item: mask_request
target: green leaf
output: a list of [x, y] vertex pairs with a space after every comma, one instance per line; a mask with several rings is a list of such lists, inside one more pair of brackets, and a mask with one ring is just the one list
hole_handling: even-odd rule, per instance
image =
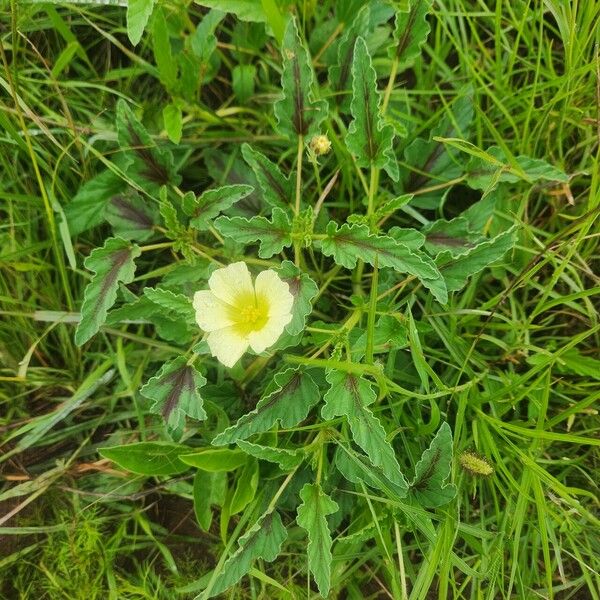
[[426, 18], [431, 8], [432, 0], [412, 0], [409, 12], [398, 11], [396, 14], [396, 24], [394, 32], [394, 36], [395, 46], [389, 49], [390, 58], [397, 60], [399, 64], [399, 68], [402, 70], [412, 65], [414, 61], [421, 53], [421, 48], [425, 43], [430, 31], [430, 27]]
[[161, 288], [154, 288], [146, 287], [143, 294], [153, 303], [165, 310], [174, 312], [189, 322], [195, 322], [195, 312], [190, 298], [181, 294], [177, 294], [169, 290]]
[[449, 425], [443, 422], [428, 449], [424, 451], [421, 458], [415, 468], [415, 476], [410, 485], [411, 496], [422, 506], [434, 508], [448, 503], [456, 495], [456, 487], [452, 484], [443, 484], [450, 475], [453, 454], [452, 447], [452, 433]]
[[563, 171], [551, 165], [545, 161], [524, 156], [516, 156], [511, 162], [500, 147], [494, 146], [488, 149], [481, 157], [473, 156], [467, 166], [467, 183], [472, 188], [490, 191], [500, 182], [514, 183], [522, 180], [529, 183], [533, 183], [541, 180], [560, 183], [567, 183], [569, 178]]
[[190, 221], [190, 225], [199, 230], [207, 230], [211, 225], [211, 221], [222, 212], [229, 208], [242, 199], [250, 195], [255, 190], [252, 186], [240, 184], [242, 185], [228, 185], [205, 191], [195, 200], [192, 196], [190, 202], [184, 203], [184, 210], [188, 216], [192, 217]]
[[119, 282], [126, 284], [133, 280], [136, 267], [133, 260], [141, 254], [140, 248], [120, 238], [108, 238], [102, 248], [95, 248], [84, 262], [85, 267], [95, 273], [86, 287], [83, 302], [81, 309], [81, 318], [75, 334], [75, 341], [77, 345], [81, 345], [88, 341], [100, 328], [105, 321], [108, 310], [115, 302]]
[[187, 364], [185, 357], [178, 357], [162, 366], [158, 373], [149, 380], [140, 390], [141, 395], [153, 401], [149, 411], [156, 414], [161, 414], [172, 430], [183, 430], [185, 423], [185, 415], [197, 420], [203, 420], [207, 418], [203, 405], [203, 400], [198, 390], [206, 384], [206, 379], [191, 365]]
[[239, 546], [235, 553], [231, 555], [222, 567], [213, 582], [200, 596], [200, 600], [204, 600], [219, 595], [236, 583], [249, 571], [254, 561], [260, 559], [271, 562], [279, 555], [281, 546], [287, 537], [287, 531], [282, 522], [279, 513], [270, 509], [238, 541]]
[[183, 120], [181, 106], [177, 103], [170, 103], [163, 108], [163, 120], [165, 129], [170, 140], [175, 144], [179, 144], [182, 136]]
[[353, 119], [349, 127], [346, 139], [346, 144], [350, 152], [354, 155], [357, 165], [361, 167], [374, 167], [384, 169], [393, 180], [397, 181], [399, 176], [398, 167], [393, 148], [394, 130], [392, 126], [384, 122], [380, 112], [380, 97], [377, 87], [377, 79], [365, 41], [362, 37], [358, 37], [356, 41], [352, 66], [353, 94], [350, 108]]
[[152, 38], [153, 52], [161, 81], [168, 91], [172, 91], [175, 87], [177, 82], [178, 68], [177, 62], [173, 57], [167, 21], [167, 14], [159, 4], [154, 15], [152, 29]]
[[126, 187], [126, 183], [108, 168], [107, 170], [101, 172], [83, 185], [64, 210], [71, 236], [75, 236], [100, 224], [104, 221], [106, 207], [109, 201], [113, 196], [121, 193]]
[[266, 16], [261, 3], [256, 0], [195, 0], [195, 3], [210, 8], [217, 8], [221, 11], [234, 14], [239, 19], [243, 21], [254, 22], [266, 22]]
[[288, 283], [290, 292], [294, 298], [294, 303], [292, 307], [292, 319], [286, 327], [286, 331], [291, 335], [295, 335], [304, 330], [306, 323], [306, 319], [312, 310], [312, 300], [317, 296], [319, 289], [318, 285], [311, 279], [309, 275], [303, 272], [290, 261], [283, 261], [280, 267], [277, 271], [282, 280]]
[[153, 194], [158, 192], [159, 187], [170, 183], [175, 185], [179, 184], [180, 179], [175, 170], [171, 153], [167, 149], [159, 148], [143, 126], [135, 116], [124, 100], [119, 100], [117, 107], [117, 134], [119, 145], [124, 152], [126, 163], [125, 170], [130, 177], [143, 188]]
[[200, 70], [207, 71], [207, 64], [217, 47], [217, 39], [215, 33], [216, 28], [226, 15], [219, 9], [213, 9], [203, 15], [194, 32], [190, 39], [192, 53], [200, 62]]
[[256, 67], [253, 65], [236, 65], [232, 71], [232, 88], [235, 96], [241, 104], [246, 104], [254, 94], [256, 77]]
[[374, 266], [377, 258], [379, 267], [390, 267], [401, 273], [409, 273], [418, 277], [425, 287], [431, 290], [437, 300], [442, 303], [447, 303], [447, 294], [442, 277], [433, 261], [423, 253], [418, 254], [408, 246], [403, 245], [390, 236], [371, 234], [367, 225], [345, 224], [338, 229], [336, 223], [332, 221], [327, 226], [327, 237], [321, 243], [321, 252], [327, 256], [332, 256], [335, 262], [349, 269], [355, 268], [356, 262], [360, 259]]
[[282, 46], [283, 67], [281, 83], [284, 95], [275, 103], [274, 109], [277, 122], [276, 128], [279, 133], [289, 139], [294, 140], [299, 136], [309, 139], [320, 132], [320, 125], [327, 116], [328, 107], [326, 102], [321, 100], [315, 101], [313, 85], [314, 77], [311, 60], [299, 37], [295, 19], [291, 17], [287, 25]]
[[223, 506], [227, 488], [227, 475], [223, 472], [209, 472], [198, 469], [194, 477], [193, 490], [194, 510], [198, 524], [203, 531], [208, 531], [211, 527], [213, 516], [211, 505]]
[[258, 459], [278, 464], [282, 470], [287, 471], [291, 470], [298, 466], [303, 460], [302, 455], [297, 451], [293, 451], [280, 448], [259, 445], [243, 440], [237, 440], [236, 443], [244, 452]]
[[273, 163], [265, 156], [245, 143], [242, 146], [242, 155], [247, 164], [252, 168], [261, 189], [265, 201], [271, 206], [287, 210], [290, 205], [292, 194], [292, 182], [282, 174], [278, 166]]
[[488, 266], [502, 258], [507, 251], [514, 247], [514, 227], [490, 239], [484, 241], [460, 256], [453, 258], [450, 252], [443, 252], [437, 257], [436, 261], [446, 283], [448, 291], [456, 291], [464, 287], [468, 278], [478, 273]]
[[331, 370], [327, 373], [326, 378], [330, 386], [324, 397], [325, 404], [321, 411], [322, 417], [327, 420], [342, 416], [347, 418], [355, 443], [363, 449], [376, 467], [381, 467], [386, 477], [395, 482], [400, 482], [403, 478], [391, 444], [387, 441], [385, 431], [379, 420], [368, 407], [376, 400], [376, 394], [369, 381], [356, 375], [340, 371]]
[[248, 458], [245, 453], [237, 449], [217, 448], [205, 448], [196, 451], [192, 451], [188, 448], [186, 453], [180, 457], [181, 461], [189, 465], [208, 472], [226, 472], [235, 470], [248, 462]]
[[425, 246], [428, 251], [435, 255], [443, 251], [447, 251], [451, 256], [456, 257], [469, 252], [472, 249], [482, 240], [481, 235], [470, 230], [469, 223], [467, 219], [463, 217], [458, 217], [448, 221], [443, 219], [430, 223], [422, 229], [422, 233], [425, 234]]
[[144, 199], [135, 191], [131, 190], [124, 194], [113, 195], [107, 203], [105, 214], [106, 220], [112, 225], [114, 234], [125, 239], [144, 241], [151, 237], [155, 233], [154, 228], [159, 223], [158, 211], [155, 205]]
[[275, 206], [273, 210], [271, 220], [261, 216], [256, 216], [249, 219], [242, 217], [219, 217], [214, 224], [220, 234], [243, 244], [249, 244], [255, 242], [260, 242], [259, 257], [266, 259], [281, 252], [284, 248], [292, 245], [291, 231], [292, 226], [287, 212]]
[[189, 467], [179, 459], [179, 455], [189, 451], [187, 446], [164, 442], [141, 442], [131, 444], [102, 448], [97, 451], [105, 458], [110, 459], [121, 467], [134, 473], [151, 476], [172, 475], [185, 472]]
[[311, 408], [316, 405], [320, 398], [319, 388], [310, 376], [304, 371], [290, 368], [275, 374], [274, 379], [275, 389], [264, 395], [258, 403], [255, 410], [241, 417], [236, 424], [230, 427], [215, 437], [212, 442], [215, 445], [223, 445], [235, 442], [241, 439], [245, 439], [256, 433], [260, 433], [270, 430], [278, 420], [282, 427], [289, 428], [295, 426], [306, 418]]
[[303, 502], [298, 508], [297, 515], [297, 522], [307, 533], [309, 541], [307, 551], [309, 568], [317, 584], [322, 597], [327, 598], [329, 594], [332, 556], [331, 552], [332, 540], [326, 517], [337, 512], [339, 508], [338, 504], [326, 494], [318, 483], [312, 484], [306, 483], [300, 492], [300, 497]]
[[128, 0], [127, 9], [127, 32], [129, 39], [134, 46], [138, 44], [141, 39], [143, 33], [153, 9], [155, 0]]
[[229, 514], [234, 515], [242, 512], [255, 497], [259, 481], [259, 472], [258, 463], [254, 458], [247, 461], [242, 470], [237, 481], [236, 486], [229, 508]]

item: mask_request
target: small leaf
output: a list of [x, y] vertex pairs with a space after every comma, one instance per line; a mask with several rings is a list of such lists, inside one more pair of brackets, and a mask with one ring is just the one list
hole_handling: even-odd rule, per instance
[[502, 258], [507, 251], [514, 247], [514, 227], [494, 237], [478, 244], [467, 252], [457, 257], [452, 257], [450, 252], [443, 252], [437, 257], [436, 261], [446, 283], [448, 291], [455, 291], [461, 289], [466, 283], [468, 278], [478, 273], [488, 266]]
[[185, 357], [178, 357], [162, 366], [158, 373], [154, 376], [141, 388], [140, 393], [145, 397], [154, 401], [150, 408], [150, 413], [161, 414], [172, 430], [182, 430], [185, 424], [185, 415], [193, 419], [202, 420], [207, 418], [203, 405], [203, 400], [198, 390], [206, 384], [206, 379], [191, 365], [187, 364]]
[[203, 15], [194, 32], [190, 39], [192, 53], [197, 58], [200, 63], [200, 70], [206, 72], [208, 63], [217, 47], [217, 39], [215, 33], [217, 27], [226, 15], [224, 11], [213, 9]]
[[261, 3], [256, 0], [195, 0], [195, 3], [210, 8], [217, 8], [224, 12], [234, 14], [239, 20], [250, 22], [266, 22], [266, 15]]
[[154, 288], [146, 287], [143, 294], [153, 303], [165, 310], [174, 312], [189, 322], [195, 322], [195, 312], [191, 300], [182, 294], [176, 294], [172, 291], [161, 288]]
[[425, 42], [431, 29], [426, 18], [431, 8], [432, 0], [412, 0], [409, 12], [397, 11], [396, 16], [396, 25], [394, 33], [395, 46], [389, 49], [390, 58], [397, 60], [399, 64], [399, 68], [402, 70], [412, 65], [414, 61], [421, 53], [421, 48]]
[[373, 167], [385, 169], [388, 174], [395, 182], [399, 176], [398, 167], [393, 148], [394, 130], [392, 126], [384, 122], [380, 112], [380, 97], [377, 88], [376, 73], [372, 65], [370, 56], [364, 39], [360, 36], [356, 41], [352, 66], [353, 88], [353, 94], [350, 108], [353, 119], [349, 127], [346, 139], [346, 145], [355, 158], [357, 166], [364, 167]]
[[324, 492], [319, 484], [310, 484], [306, 483], [300, 492], [300, 497], [303, 502], [298, 508], [297, 515], [297, 522], [307, 533], [309, 541], [307, 551], [309, 568], [317, 584], [322, 597], [327, 598], [330, 590], [331, 565], [332, 559], [331, 549], [332, 543], [331, 535], [326, 517], [337, 512], [339, 508], [338, 504], [334, 501]]
[[224, 236], [243, 244], [249, 244], [255, 242], [261, 242], [258, 254], [260, 258], [266, 259], [281, 252], [284, 248], [292, 245], [291, 231], [292, 225], [287, 213], [282, 209], [275, 207], [272, 213], [272, 218], [271, 222], [266, 217], [258, 216], [247, 219], [243, 217], [219, 217], [214, 223], [217, 230]]
[[449, 425], [444, 421], [428, 449], [424, 451], [421, 458], [415, 468], [415, 476], [410, 485], [410, 493], [422, 506], [434, 508], [448, 503], [456, 495], [456, 487], [452, 484], [443, 484], [450, 474], [452, 459], [452, 433]]
[[212, 585], [208, 587], [200, 597], [200, 600], [204, 600], [219, 595], [240, 580], [250, 569], [255, 560], [262, 559], [271, 563], [279, 554], [281, 546], [287, 537], [287, 531], [282, 522], [278, 512], [271, 510], [263, 515], [238, 541], [239, 548], [226, 561]]
[[127, 31], [129, 39], [134, 46], [138, 44], [141, 38], [150, 16], [153, 10], [155, 0], [128, 0], [127, 9]]
[[313, 99], [314, 95], [313, 85], [314, 77], [311, 60], [299, 37], [295, 19], [291, 17], [286, 27], [282, 46], [283, 68], [281, 82], [284, 95], [275, 104], [274, 109], [277, 122], [276, 128], [280, 134], [289, 139], [295, 140], [299, 136], [309, 139], [320, 132], [320, 125], [327, 116], [328, 107], [326, 102], [321, 100], [317, 101]]
[[126, 239], [134, 239], [140, 241], [144, 241], [151, 237], [154, 233], [154, 228], [158, 223], [158, 212], [155, 205], [144, 199], [136, 192], [130, 191], [126, 194], [119, 194], [112, 197], [107, 204], [105, 218], [112, 226], [115, 235]]
[[106, 319], [108, 310], [115, 302], [119, 282], [126, 284], [133, 280], [136, 268], [133, 260], [141, 254], [140, 248], [120, 238], [109, 238], [101, 248], [95, 248], [84, 262], [85, 267], [95, 273], [86, 287], [83, 302], [81, 309], [81, 320], [78, 325], [75, 335], [75, 341], [77, 345], [82, 345], [97, 333]]
[[180, 105], [176, 103], [170, 103], [163, 108], [163, 120], [165, 129], [170, 140], [175, 144], [179, 144], [182, 136], [183, 121], [182, 112]]
[[274, 377], [275, 388], [260, 399], [255, 410], [241, 417], [235, 424], [216, 436], [212, 442], [215, 445], [223, 445], [247, 438], [256, 433], [260, 433], [270, 430], [278, 420], [282, 427], [289, 428], [295, 426], [306, 418], [311, 408], [316, 405], [320, 398], [319, 388], [310, 376], [303, 370], [288, 369], [277, 373]]
[[291, 335], [295, 335], [304, 330], [307, 316], [312, 312], [312, 300], [317, 296], [319, 289], [317, 284], [311, 279], [309, 275], [303, 272], [299, 269], [290, 261], [283, 261], [280, 267], [277, 271], [282, 280], [288, 283], [290, 292], [294, 298], [294, 303], [292, 309], [292, 320], [286, 327], [286, 331]]
[[401, 483], [404, 479], [391, 444], [387, 441], [385, 431], [379, 420], [368, 407], [376, 400], [376, 394], [369, 381], [361, 377], [340, 371], [331, 370], [327, 373], [326, 378], [330, 386], [324, 397], [325, 404], [320, 412], [324, 419], [329, 420], [339, 416], [345, 416], [349, 424], [355, 443], [363, 449], [376, 467], [380, 467], [387, 478], [396, 483]]
[[278, 166], [273, 163], [265, 156], [247, 144], [242, 144], [242, 155], [247, 164], [252, 168], [263, 194], [264, 200], [273, 207], [278, 207], [284, 210], [288, 210], [292, 196], [292, 182], [282, 174]]
[[190, 196], [191, 202], [184, 203], [184, 210], [188, 216], [191, 216], [190, 225], [195, 228], [202, 231], [208, 229], [211, 225], [211, 221], [222, 212], [229, 208], [242, 199], [250, 195], [254, 190], [253, 186], [245, 185], [227, 185], [215, 189], [211, 189], [204, 192], [196, 199]]
[[161, 81], [170, 92], [177, 84], [178, 67], [177, 63], [173, 56], [170, 39], [167, 21], [167, 15], [161, 6], [158, 6], [154, 14], [152, 30], [152, 40], [153, 52]]
[[259, 481], [259, 473], [258, 462], [253, 459], [249, 459], [245, 464], [238, 478], [235, 489], [229, 508], [229, 514], [234, 515], [242, 512], [255, 497]]
[[297, 451], [285, 450], [287, 449], [259, 445], [243, 440], [237, 440], [236, 443], [244, 452], [258, 459], [278, 464], [282, 470], [287, 471], [291, 470], [298, 466], [303, 460], [302, 455]]
[[232, 88], [237, 100], [242, 104], [246, 104], [254, 94], [256, 77], [256, 67], [253, 65], [236, 65], [232, 71]]
[[125, 445], [102, 448], [97, 449], [100, 455], [111, 460], [123, 468], [137, 474], [153, 476], [178, 474], [186, 471], [189, 467], [179, 459], [179, 455], [190, 451], [187, 446], [164, 442], [140, 442]]
[[189, 465], [208, 472], [226, 472], [235, 470], [248, 462], [248, 458], [245, 453], [237, 449], [217, 448], [206, 448], [196, 451], [192, 451], [188, 448], [186, 453], [181, 456], [181, 461]]
[[227, 488], [227, 475], [223, 472], [209, 472], [198, 469], [194, 477], [193, 490], [194, 510], [198, 524], [203, 531], [208, 531], [211, 526], [213, 515], [211, 508], [212, 505], [223, 506]]

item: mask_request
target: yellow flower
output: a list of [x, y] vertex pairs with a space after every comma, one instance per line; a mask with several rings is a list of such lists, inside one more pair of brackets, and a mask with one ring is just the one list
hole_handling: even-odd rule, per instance
[[317, 135], [312, 138], [309, 145], [314, 154], [318, 156], [326, 154], [330, 151], [331, 147], [331, 142], [326, 135]]
[[212, 354], [225, 366], [232, 367], [249, 347], [256, 353], [261, 353], [276, 342], [292, 318], [291, 311], [294, 299], [287, 283], [280, 279], [276, 272], [270, 269], [260, 272], [253, 283], [245, 262], [237, 262], [213, 272], [208, 281], [209, 289], [196, 292], [193, 301], [197, 322], [200, 328], [207, 333], [207, 342]]

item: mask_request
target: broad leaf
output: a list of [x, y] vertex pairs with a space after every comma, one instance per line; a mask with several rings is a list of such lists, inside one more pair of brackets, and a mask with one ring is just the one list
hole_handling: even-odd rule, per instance
[[395, 226], [388, 230], [386, 234], [391, 237], [402, 245], [407, 247], [413, 250], [417, 250], [423, 246], [425, 242], [425, 235], [413, 228], [403, 228]]
[[401, 475], [401, 470], [396, 458], [391, 444], [387, 441], [385, 431], [379, 420], [368, 407], [376, 400], [376, 394], [369, 381], [359, 376], [341, 371], [331, 370], [327, 373], [326, 378], [330, 386], [324, 397], [325, 404], [321, 411], [322, 417], [327, 420], [342, 416], [347, 418], [355, 443], [363, 449], [376, 467], [381, 467], [384, 474], [392, 481], [398, 482]]
[[299, 136], [309, 138], [320, 133], [320, 125], [327, 116], [327, 102], [314, 100], [314, 94], [313, 83], [314, 77], [311, 60], [299, 37], [295, 19], [291, 17], [288, 22], [285, 32], [282, 47], [283, 67], [281, 83], [284, 95], [275, 103], [274, 109], [277, 120], [277, 130], [281, 135], [294, 140]]
[[331, 563], [332, 559], [331, 549], [332, 543], [331, 534], [326, 517], [337, 512], [339, 508], [338, 504], [334, 501], [324, 492], [319, 484], [310, 484], [306, 483], [300, 492], [300, 497], [303, 503], [298, 507], [297, 516], [298, 525], [307, 531], [309, 541], [307, 549], [308, 562], [309, 568], [318, 586], [320, 594], [324, 598], [328, 597], [330, 589]]
[[208, 472], [226, 472], [235, 470], [244, 465], [248, 462], [248, 458], [245, 453], [237, 449], [217, 448], [219, 449], [208, 447], [200, 450], [192, 451], [188, 448], [186, 453], [180, 457], [182, 461], [189, 465]]
[[163, 121], [165, 129], [170, 140], [175, 144], [179, 144], [182, 136], [183, 126], [183, 118], [181, 106], [177, 103], [173, 102], [165, 106], [163, 110]]
[[254, 22], [266, 22], [267, 19], [263, 8], [261, 2], [254, 0], [193, 0], [198, 4], [210, 8], [217, 8], [221, 11], [234, 14], [239, 19], [243, 21]]
[[292, 225], [286, 211], [276, 207], [273, 211], [271, 220], [261, 216], [256, 216], [249, 219], [242, 217], [219, 217], [214, 224], [219, 233], [236, 241], [245, 244], [260, 242], [258, 256], [265, 259], [281, 252], [284, 248], [292, 245], [291, 231]]
[[551, 165], [545, 161], [524, 156], [516, 156], [512, 162], [507, 158], [503, 150], [493, 145], [486, 151], [483, 157], [472, 157], [467, 166], [467, 182], [470, 187], [483, 190], [490, 191], [500, 182], [514, 183], [521, 180], [530, 183], [542, 180], [560, 183], [567, 183], [569, 178], [563, 171]]
[[514, 247], [514, 227], [494, 237], [478, 244], [467, 252], [453, 258], [450, 252], [444, 252], [439, 255], [436, 260], [446, 284], [448, 291], [455, 291], [461, 289], [466, 283], [469, 278], [503, 257], [508, 250]]
[[255, 410], [241, 417], [235, 424], [216, 436], [212, 442], [215, 445], [223, 445], [235, 442], [241, 439], [245, 439], [256, 433], [260, 433], [270, 430], [278, 420], [282, 427], [290, 428], [295, 426], [306, 418], [310, 409], [320, 400], [320, 393], [318, 387], [311, 377], [303, 370], [288, 369], [275, 374], [274, 381], [276, 388], [261, 398], [257, 405]]
[[190, 298], [181, 294], [177, 294], [169, 290], [161, 288], [154, 288], [146, 287], [143, 294], [154, 304], [167, 311], [176, 313], [181, 318], [188, 322], [195, 322], [195, 312]]
[[421, 53], [421, 48], [425, 42], [430, 32], [430, 27], [426, 18], [431, 8], [432, 0], [413, 0], [410, 4], [409, 12], [401, 11], [396, 12], [396, 24], [394, 32], [394, 37], [395, 45], [389, 49], [389, 54], [391, 58], [397, 60], [399, 65], [400, 71], [410, 66]]
[[259, 478], [259, 471], [258, 462], [251, 457], [246, 463], [241, 471], [237, 480], [235, 489], [229, 507], [229, 514], [234, 515], [242, 512], [255, 497], [258, 488]]
[[263, 194], [264, 200], [273, 207], [278, 207], [285, 210], [290, 206], [292, 195], [292, 182], [282, 174], [279, 168], [265, 156], [247, 144], [242, 144], [242, 154], [244, 159], [252, 169], [256, 177]]
[[422, 229], [422, 233], [425, 234], [425, 247], [431, 254], [436, 255], [446, 250], [451, 256], [456, 257], [461, 255], [467, 253], [477, 245], [482, 239], [481, 235], [470, 230], [469, 223], [467, 219], [463, 217], [458, 217], [449, 221], [441, 219], [431, 223]]
[[390, 267], [401, 273], [409, 273], [419, 278], [425, 287], [431, 290], [437, 300], [442, 303], [447, 303], [447, 294], [442, 277], [432, 260], [423, 253], [418, 254], [407, 246], [401, 244], [391, 237], [386, 235], [374, 235], [370, 233], [367, 225], [353, 225], [345, 224], [338, 229], [336, 223], [332, 221], [327, 225], [327, 236], [321, 243], [321, 252], [327, 256], [332, 256], [335, 262], [349, 269], [353, 269], [359, 259], [374, 266], [377, 258], [379, 267]]
[[394, 130], [392, 126], [384, 122], [380, 112], [380, 97], [377, 87], [377, 79], [364, 38], [360, 37], [356, 40], [352, 65], [353, 93], [350, 109], [353, 119], [349, 127], [346, 139], [346, 145], [355, 158], [357, 166], [364, 167], [374, 167], [384, 169], [395, 182], [399, 179], [398, 167], [393, 148]]
[[151, 237], [154, 233], [154, 229], [159, 220], [157, 207], [134, 191], [130, 191], [125, 194], [118, 194], [111, 197], [107, 204], [105, 215], [107, 221], [112, 225], [114, 234], [125, 239], [144, 241]]
[[192, 36], [190, 36], [190, 45], [193, 55], [200, 61], [199, 70], [206, 74], [207, 68], [207, 64], [211, 58], [217, 47], [217, 38], [215, 34], [216, 28], [226, 15], [219, 9], [213, 9], [203, 15]]
[[282, 470], [288, 471], [293, 469], [299, 465], [303, 460], [303, 456], [297, 451], [285, 450], [287, 449], [259, 445], [243, 440], [237, 440], [236, 443], [244, 452], [258, 459], [278, 464]]
[[139, 247], [119, 238], [109, 238], [101, 248], [95, 248], [84, 262], [85, 267], [95, 273], [86, 287], [83, 302], [81, 309], [81, 318], [75, 334], [75, 341], [79, 346], [88, 341], [100, 328], [105, 321], [108, 310], [115, 302], [119, 282], [126, 284], [133, 280], [135, 271], [134, 259], [140, 255], [141, 251]]
[[288, 283], [290, 292], [294, 298], [294, 303], [292, 309], [292, 319], [286, 327], [286, 331], [291, 335], [296, 335], [305, 329], [306, 319], [312, 310], [312, 301], [317, 296], [319, 288], [309, 275], [303, 272], [299, 269], [290, 261], [283, 261], [280, 267], [277, 271], [282, 280]]
[[252, 186], [244, 185], [231, 185], [205, 191], [197, 199], [190, 195], [186, 198], [183, 205], [187, 215], [191, 217], [190, 225], [199, 230], [207, 230], [211, 225], [211, 221], [222, 212], [229, 208], [240, 200], [251, 194], [254, 190]]
[[185, 357], [178, 357], [162, 366], [158, 373], [154, 376], [141, 388], [140, 393], [145, 397], [153, 401], [150, 409], [151, 413], [161, 414], [171, 429], [175, 431], [182, 431], [185, 424], [185, 415], [197, 420], [203, 420], [207, 418], [203, 405], [203, 400], [199, 392], [200, 388], [206, 384], [206, 380], [192, 365], [188, 365]]
[[127, 32], [129, 39], [133, 45], [137, 45], [141, 39], [143, 33], [153, 9], [155, 0], [128, 0], [127, 7]]
[[256, 74], [256, 67], [253, 65], [236, 65], [232, 71], [232, 89], [237, 100], [244, 106], [254, 94], [255, 90], [255, 83], [257, 79]]
[[220, 472], [209, 472], [198, 469], [194, 477], [193, 488], [194, 509], [197, 521], [200, 527], [204, 532], [210, 529], [213, 517], [212, 509], [212, 505], [223, 506], [227, 488], [227, 477], [226, 473]]
[[190, 451], [187, 446], [164, 442], [140, 442], [131, 444], [97, 449], [100, 455], [111, 460], [123, 468], [137, 474], [152, 476], [180, 474], [184, 472], [190, 468], [179, 459], [179, 455]]
[[167, 13], [160, 4], [156, 9], [153, 20], [152, 29], [152, 44], [153, 52], [160, 79], [167, 89], [171, 91], [175, 88], [177, 80], [178, 70], [177, 62], [173, 56], [167, 20]]
[[200, 600], [204, 600], [221, 594], [231, 586], [238, 582], [250, 569], [255, 560], [261, 559], [271, 563], [279, 554], [281, 546], [287, 537], [287, 531], [282, 522], [278, 512], [272, 510], [265, 513], [252, 528], [247, 531], [238, 541], [239, 546], [235, 553], [230, 556], [221, 569], [219, 574], [209, 587], [199, 596]]
[[421, 458], [415, 468], [415, 476], [410, 485], [411, 496], [421, 505], [427, 507], [436, 507], [448, 503], [456, 495], [456, 489], [454, 485], [444, 483], [450, 474], [452, 461], [452, 433], [449, 425], [444, 421], [428, 449], [424, 451]]

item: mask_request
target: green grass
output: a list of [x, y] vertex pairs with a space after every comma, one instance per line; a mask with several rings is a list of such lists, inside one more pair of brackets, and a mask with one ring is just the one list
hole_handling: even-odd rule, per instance
[[[423, 394], [424, 400], [391, 394], [375, 409], [400, 445], [418, 451], [432, 438], [438, 413], [453, 426], [455, 455], [472, 448], [488, 459], [496, 471], [489, 478], [474, 478], [454, 461], [452, 477], [459, 494], [449, 505], [426, 512], [432, 527], [423, 527], [423, 509], [400, 507], [364, 486], [335, 497], [339, 504], [358, 501], [335, 531], [331, 598], [600, 599], [600, 521], [598, 517], [600, 360], [599, 277], [600, 143], [600, 2], [436, 0], [423, 61], [397, 77], [389, 101], [389, 115], [425, 135], [442, 116], [461, 85], [472, 84], [475, 110], [472, 141], [479, 149], [498, 144], [510, 158], [522, 155], [543, 159], [572, 175], [568, 187], [512, 185], [497, 194], [497, 219], [520, 224], [517, 249], [491, 276], [476, 277], [443, 308], [429, 301], [421, 288], [413, 298], [422, 336], [422, 358], [451, 391], [443, 396], [423, 388], [414, 368], [399, 385]], [[196, 589], [177, 594], [216, 566], [223, 551], [217, 519], [207, 534], [196, 527], [189, 475], [151, 479], [126, 474], [98, 455], [97, 447], [153, 438], [160, 426], [145, 414], [138, 390], [154, 371], [150, 364], [181, 352], [147, 327], [111, 326], [83, 349], [74, 345], [74, 327], [54, 314], [77, 312], [89, 277], [82, 260], [110, 234], [105, 225], [72, 237], [59, 227], [62, 209], [114, 152], [114, 111], [118, 97], [144, 107], [145, 123], [152, 132], [162, 130], [160, 111], [170, 97], [156, 77], [155, 60], [147, 36], [135, 49], [127, 41], [124, 8], [87, 5], [22, 4], [12, 1], [0, 15], [0, 309], [0, 479], [0, 598], [194, 598]], [[279, 86], [279, 55], [274, 41], [264, 53], [247, 52], [258, 68], [256, 95], [243, 107], [230, 92], [231, 70], [239, 58], [227, 42], [217, 49], [222, 61], [219, 75], [186, 104], [183, 141], [189, 149], [183, 176], [188, 189], [200, 190], [220, 176], [206, 167], [204, 151], [215, 149], [231, 150], [246, 140], [291, 170], [297, 154], [273, 133], [272, 103]], [[252, 573], [223, 598], [317, 598], [307, 587], [305, 542], [288, 511], [290, 538], [276, 563], [257, 562]], [[306, 160], [304, 187], [317, 192], [340, 169], [338, 184], [326, 202], [330, 211], [362, 211], [354, 167], [345, 154], [339, 123], [328, 124], [333, 150], [316, 173]], [[318, 304], [315, 318], [341, 320], [351, 313], [349, 276], [314, 265], [324, 297], [338, 298], [338, 305]], [[459, 185], [433, 218], [451, 217], [477, 199], [477, 193]], [[296, 3], [307, 33], [316, 28], [334, 2]], [[199, 19], [200, 6], [172, 0], [165, 8]], [[146, 274], [163, 267], [174, 257], [162, 250], [148, 259]], [[391, 62], [382, 56], [375, 63], [384, 90]], [[310, 424], [292, 434], [303, 443], [313, 440]], [[243, 513], [231, 522], [229, 535], [241, 520], [240, 532], [251, 515]], [[249, 391], [262, 365], [244, 374]], [[228, 40], [233, 21], [227, 20], [219, 35]], [[410, 214], [393, 223], [409, 227]]]

